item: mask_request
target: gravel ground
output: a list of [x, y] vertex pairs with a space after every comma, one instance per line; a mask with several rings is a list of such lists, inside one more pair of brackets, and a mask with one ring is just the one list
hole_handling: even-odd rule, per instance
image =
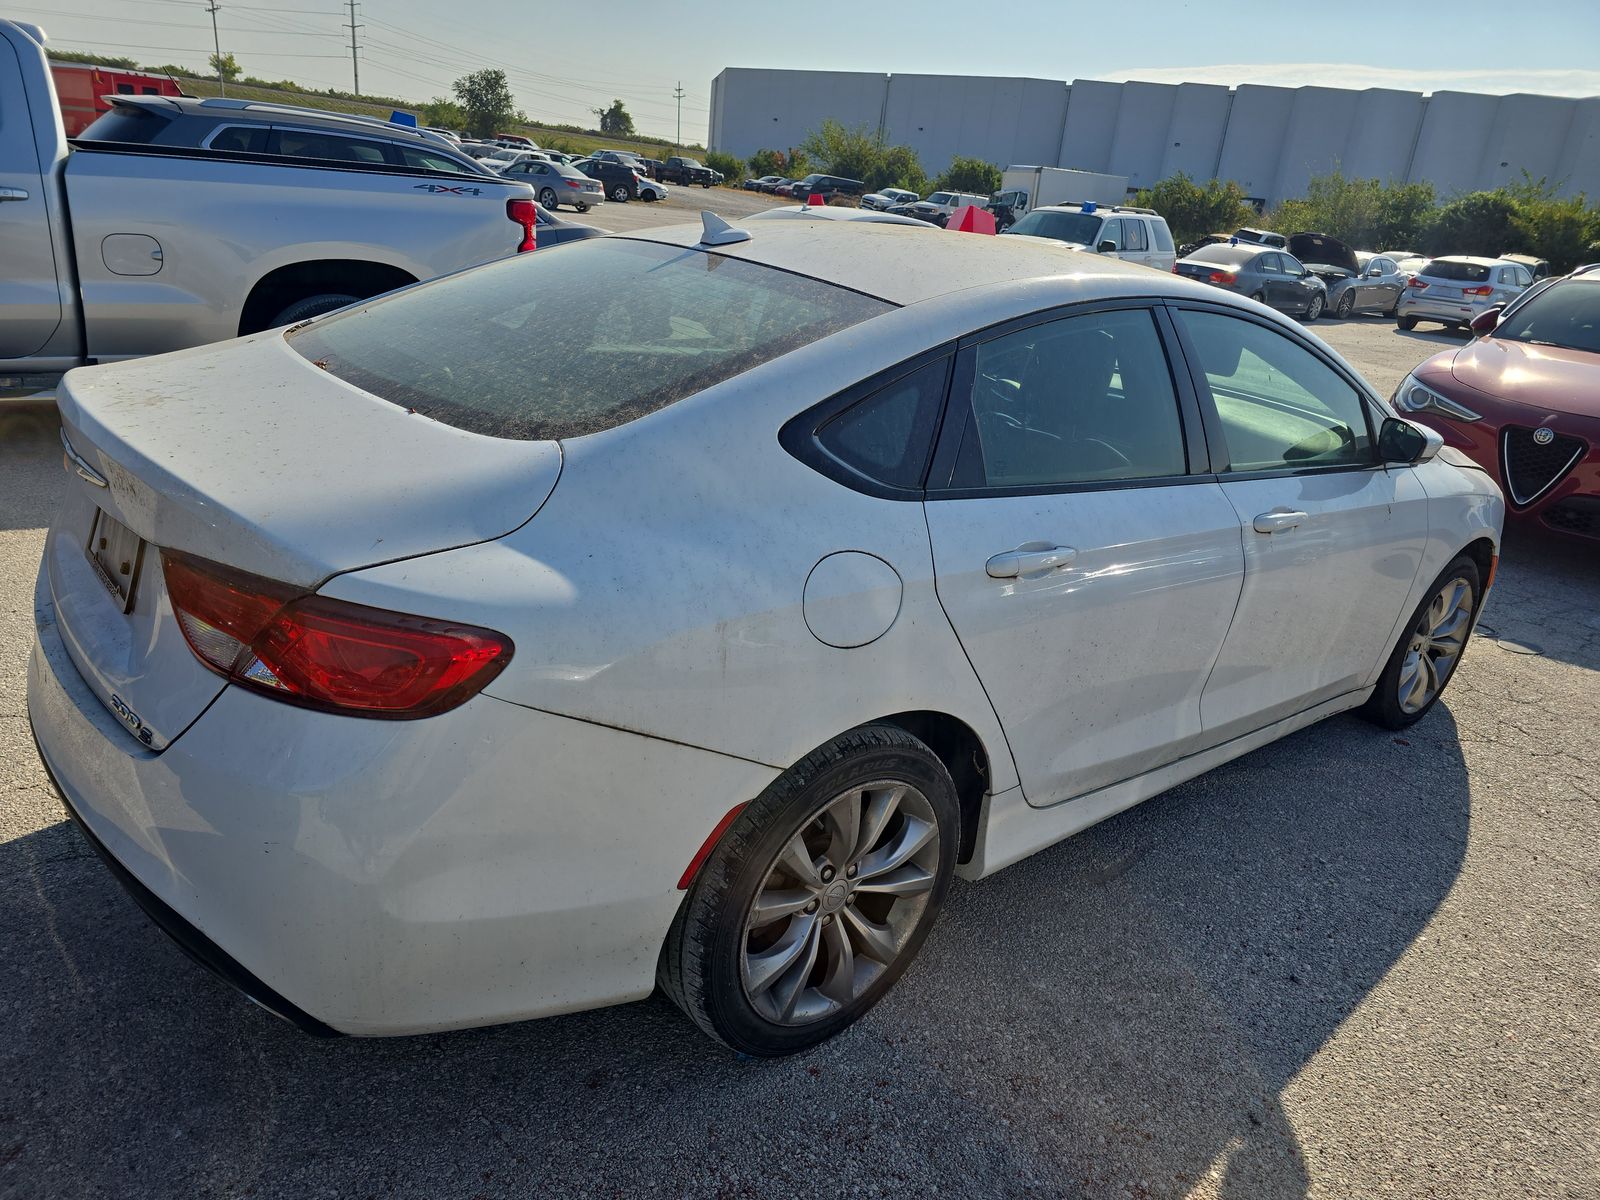
[[[0, 1196], [14, 1197], [1036, 1196], [1041, 1197], [1600, 1197], [1600, 878], [1600, 722], [1600, 567], [1593, 550], [1513, 530], [1485, 624], [1443, 705], [1402, 737], [1338, 717], [1172, 791], [979, 884], [958, 886], [920, 961], [870, 1018], [817, 1051], [783, 1062], [740, 1061], [706, 1042], [663, 1000], [498, 1029], [384, 1041], [315, 1042], [256, 1009], [192, 964], [142, 917], [64, 819], [34, 758], [23, 709], [32, 580], [61, 468], [50, 407], [0, 407]], [[1399, 334], [1389, 322], [1365, 320], [1316, 327], [1385, 390], [1447, 337]]]

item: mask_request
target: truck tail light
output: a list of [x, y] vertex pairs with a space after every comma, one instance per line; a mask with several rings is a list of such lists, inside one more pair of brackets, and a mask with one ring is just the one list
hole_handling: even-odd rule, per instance
[[514, 198], [506, 201], [506, 212], [508, 219], [521, 226], [523, 235], [517, 249], [518, 253], [529, 252], [536, 249], [537, 208], [534, 199]]
[[1231, 285], [1237, 283], [1237, 276], [1235, 272], [1217, 271], [1212, 271], [1208, 277], [1208, 281], [1213, 284], [1226, 285]]
[[206, 666], [233, 683], [289, 703], [330, 712], [386, 719], [414, 719], [448, 711], [476, 695], [504, 668], [514, 648], [506, 636], [483, 628], [403, 614], [329, 598], [178, 552], [163, 550], [161, 556], [168, 597], [190, 648]]

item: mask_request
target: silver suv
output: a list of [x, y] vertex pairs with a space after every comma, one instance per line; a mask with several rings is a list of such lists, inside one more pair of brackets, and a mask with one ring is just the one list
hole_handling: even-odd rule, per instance
[[1026, 236], [1062, 243], [1074, 249], [1103, 254], [1169, 272], [1177, 261], [1175, 245], [1166, 221], [1152, 209], [1086, 203], [1040, 207], [1024, 215], [1002, 233], [1007, 236]]
[[1434, 258], [1410, 279], [1395, 308], [1397, 326], [1403, 330], [1413, 330], [1420, 320], [1438, 322], [1448, 327], [1464, 328], [1480, 313], [1491, 307], [1507, 305], [1523, 293], [1533, 282], [1533, 275], [1525, 265], [1505, 260], [1464, 256]]

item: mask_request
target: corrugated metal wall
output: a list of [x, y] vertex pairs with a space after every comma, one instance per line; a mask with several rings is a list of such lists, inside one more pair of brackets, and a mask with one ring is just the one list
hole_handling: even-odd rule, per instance
[[1146, 186], [1181, 170], [1201, 180], [1214, 176], [1238, 181], [1248, 195], [1270, 204], [1302, 194], [1310, 177], [1338, 166], [1350, 175], [1396, 180], [1429, 180], [1442, 196], [1519, 180], [1523, 171], [1553, 181], [1564, 191], [1600, 195], [1600, 98], [1578, 99], [1520, 94], [1498, 97], [1444, 91], [1433, 95], [1387, 89], [1352, 90], [1313, 86], [1299, 88], [1078, 81], [1072, 83], [1026, 78], [913, 75], [727, 68], [713, 80], [709, 147], [747, 157], [760, 148], [790, 149], [827, 118], [883, 132], [891, 141], [914, 146], [930, 174], [939, 172], [956, 154], [977, 157], [1002, 165], [1052, 165], [1128, 176], [1132, 187]]

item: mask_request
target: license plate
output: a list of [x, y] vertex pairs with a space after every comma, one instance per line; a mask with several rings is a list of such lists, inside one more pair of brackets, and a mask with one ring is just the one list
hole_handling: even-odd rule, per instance
[[88, 546], [90, 563], [124, 613], [131, 610], [145, 553], [145, 542], [129, 528], [102, 510], [97, 511]]

